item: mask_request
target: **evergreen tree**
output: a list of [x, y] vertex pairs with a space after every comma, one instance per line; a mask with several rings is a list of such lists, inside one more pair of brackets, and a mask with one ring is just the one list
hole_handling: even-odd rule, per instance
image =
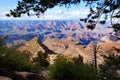
[[99, 65], [99, 74], [98, 72], [99, 76], [98, 78], [101, 80], [120, 80], [120, 56], [111, 55], [109, 56], [104, 56], [105, 61], [104, 64]]

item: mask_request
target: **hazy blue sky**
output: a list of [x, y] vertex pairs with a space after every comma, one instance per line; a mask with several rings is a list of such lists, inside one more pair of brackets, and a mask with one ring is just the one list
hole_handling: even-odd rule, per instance
[[17, 1], [19, 0], [6, 0], [8, 1], [4, 0], [0, 0], [0, 8], [5, 7], [9, 7], [7, 6], [11, 7], [15, 7], [13, 6], [17, 5]]
[[89, 10], [88, 8], [85, 8], [83, 3], [80, 4], [82, 5], [71, 5], [71, 8], [65, 8], [64, 6], [62, 7], [58, 6], [52, 9], [47, 10], [45, 13], [46, 14], [43, 14], [39, 17], [41, 18], [37, 18], [36, 16], [29, 17], [26, 15], [24, 15], [20, 18], [13, 18], [11, 17], [9, 18], [4, 15], [9, 12], [10, 9], [14, 9], [16, 7], [18, 0], [6, 0], [8, 1], [4, 0], [0, 0], [0, 19], [4, 20], [5, 19], [77, 19], [83, 17], [85, 17]]

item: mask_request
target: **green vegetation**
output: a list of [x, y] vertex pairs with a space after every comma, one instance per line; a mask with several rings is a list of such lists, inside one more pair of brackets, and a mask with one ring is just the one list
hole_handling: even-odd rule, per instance
[[24, 80], [23, 78], [15, 74], [15, 71], [25, 71], [38, 73], [42, 71], [42, 70], [46, 70], [46, 69], [50, 71], [50, 75], [49, 73], [50, 78], [48, 79], [63, 80], [120, 80], [120, 56], [111, 55], [109, 56], [103, 56], [105, 60], [105, 62], [97, 67], [97, 75], [94, 66], [89, 64], [84, 64], [81, 56], [80, 56], [77, 58], [69, 59], [59, 55], [54, 64], [52, 64], [49, 68], [49, 63], [47, 59], [48, 57], [47, 53], [39, 52], [38, 51], [38, 56], [31, 61], [30, 61], [28, 57], [29, 57], [28, 53], [24, 52], [20, 52], [18, 51], [14, 48], [8, 48], [4, 42], [6, 40], [2, 38], [0, 41], [5, 44], [1, 44], [0, 51], [0, 75], [7, 76], [13, 79], [14, 80]]
[[101, 21], [99, 22], [101, 23], [105, 23], [106, 19], [108, 19], [108, 17], [109, 15], [111, 19], [118, 18], [120, 18], [120, 11], [119, 13], [120, 9], [119, 11], [120, 5], [120, 1], [118, 0], [102, 0], [104, 1], [98, 0], [20, 0], [22, 1], [18, 1], [18, 3], [16, 9], [12, 10], [10, 10], [10, 14], [7, 14], [7, 16], [20, 17], [22, 16], [20, 15], [27, 13], [28, 16], [31, 16], [32, 13], [29, 12], [32, 11], [36, 13], [36, 17], [37, 16], [39, 17], [41, 13], [43, 13], [49, 9], [54, 8], [56, 6], [66, 6], [67, 8], [71, 6], [69, 5], [75, 4], [73, 5], [78, 5], [82, 2], [86, 3], [87, 7], [88, 5], [90, 9], [90, 13], [89, 13], [87, 18], [88, 19], [84, 20], [90, 23], [94, 23], [92, 22], [98, 21], [98, 18], [99, 20], [102, 15], [105, 18]]
[[50, 73], [50, 77], [56, 80], [95, 80], [95, 77], [94, 70], [93, 66], [91, 66], [86, 64], [80, 63], [82, 64], [75, 63], [74, 61], [66, 59], [65, 57], [61, 56], [59, 57], [58, 58], [55, 63], [51, 66]]
[[42, 70], [42, 69], [46, 69], [49, 65], [49, 63], [47, 59], [48, 57], [47, 53], [44, 53], [40, 51], [40, 53], [39, 51], [36, 58], [34, 58], [33, 62], [34, 64], [32, 68], [33, 72], [38, 72]]
[[28, 61], [28, 58], [26, 57], [26, 53], [17, 51], [15, 50], [13, 50], [4, 45], [4, 47], [3, 45], [0, 49], [0, 75], [6, 76], [10, 77], [14, 79], [16, 76], [15, 71], [31, 71], [31, 67], [32, 63]]
[[[120, 56], [111, 55], [109, 56], [104, 56], [105, 61], [104, 64], [97, 66], [96, 59], [97, 59], [95, 55], [94, 59], [95, 57], [95, 64], [96, 68], [95, 70], [93, 66], [86, 64], [84, 64], [81, 59], [79, 60], [75, 59], [73, 60], [69, 60], [64, 57], [59, 57], [55, 62], [50, 68], [50, 78], [60, 80], [120, 80]], [[49, 67], [49, 64], [47, 60], [47, 53], [38, 52], [38, 56], [31, 62], [29, 60], [29, 55], [25, 52], [20, 52], [15, 50], [17, 49], [13, 48], [8, 48], [5, 43], [5, 41], [6, 37], [0, 37], [0, 75], [10, 76], [11, 77], [16, 76], [14, 72], [15, 71], [23, 71], [38, 72]], [[89, 23], [87, 27], [92, 30], [93, 30], [98, 22], [102, 24], [104, 24], [109, 18], [111, 23], [111, 27], [114, 29], [115, 35], [117, 35], [119, 40], [120, 32], [120, 23], [118, 22], [113, 23], [113, 21], [115, 21], [120, 18], [120, 0], [102, 0], [104, 1], [98, 0], [84, 0], [82, 1], [86, 3], [86, 5], [89, 5], [90, 12], [88, 14], [87, 18], [79, 20]], [[64, 5], [68, 7], [72, 4], [76, 4], [74, 5], [81, 3], [81, 0], [20, 0], [22, 1], [18, 1], [18, 4], [15, 10], [10, 10], [10, 13], [6, 16], [21, 17], [22, 14], [28, 14], [30, 17], [32, 13], [29, 12], [35, 12], [35, 15], [39, 17], [40, 15], [40, 13], [44, 13], [47, 9], [53, 8], [56, 6], [62, 6]], [[96, 56], [96, 50], [95, 48], [94, 53]], [[95, 73], [97, 72], [97, 74], [96, 74]], [[97, 75], [97, 79], [96, 76], [96, 75]]]
[[71, 60], [66, 59], [65, 57], [58, 57], [58, 58], [55, 63], [51, 66], [50, 72], [50, 76], [51, 78], [57, 80], [55, 79], [60, 80], [120, 80], [120, 56], [111, 55], [109, 56], [103, 56], [105, 60], [105, 62], [97, 67], [97, 75], [94, 68], [92, 65], [85, 64], [83, 63], [79, 63], [79, 65], [77, 60], [77, 63]]
[[110, 55], [111, 56], [106, 57], [108, 56], [104, 56], [105, 61], [103, 65], [102, 63], [99, 67], [100, 70], [98, 72], [100, 73], [98, 73], [100, 80], [120, 80], [120, 56]]
[[[47, 67], [48, 65], [47, 61], [43, 59], [46, 59], [47, 57], [46, 55], [46, 57], [43, 55], [39, 55], [41, 54], [45, 54], [43, 53], [38, 53], [37, 61], [30, 61], [29, 58], [29, 53], [23, 52], [18, 51], [16, 48], [12, 48], [16, 46], [11, 47], [7, 47], [7, 45], [5, 43], [6, 38], [0, 37], [0, 45], [1, 43], [0, 50], [0, 75], [11, 77], [13, 80], [17, 80], [17, 74], [16, 76], [15, 71], [21, 71], [36, 72], [40, 72], [42, 69]], [[43, 65], [42, 64], [42, 63], [47, 63]]]
[[25, 53], [16, 51], [14, 50], [9, 49], [6, 47], [7, 48], [2, 49], [4, 48], [1, 49], [7, 52], [3, 53], [1, 53], [1, 60], [0, 64], [3, 64], [1, 65], [0, 66], [2, 68], [6, 68], [8, 70], [17, 70], [22, 71], [27, 70], [28, 71], [31, 69], [29, 68], [31, 65], [32, 64], [28, 61], [26, 56]]
[[1, 47], [5, 45], [5, 40], [9, 37], [7, 36], [0, 36], [0, 47]]
[[48, 58], [48, 54], [46, 53], [42, 53], [44, 52], [39, 51], [36, 58], [35, 58], [34, 62], [36, 62], [42, 66], [42, 67], [47, 68], [49, 65], [49, 63], [47, 59]]

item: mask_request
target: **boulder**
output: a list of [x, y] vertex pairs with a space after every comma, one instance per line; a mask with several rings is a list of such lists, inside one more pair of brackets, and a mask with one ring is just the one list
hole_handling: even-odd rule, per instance
[[0, 76], [0, 80], [13, 80], [11, 78], [3, 76]]

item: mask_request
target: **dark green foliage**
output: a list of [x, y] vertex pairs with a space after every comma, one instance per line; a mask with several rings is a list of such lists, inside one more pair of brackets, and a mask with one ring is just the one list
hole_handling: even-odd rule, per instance
[[72, 58], [72, 60], [73, 60], [75, 64], [82, 64], [83, 62], [83, 58], [80, 54], [77, 59], [77, 56], [76, 58]]
[[46, 69], [49, 65], [49, 63], [47, 59], [48, 58], [48, 54], [46, 53], [44, 53], [40, 51], [39, 53], [38, 51], [37, 57], [33, 59], [32, 72], [40, 72], [41, 70]]
[[16, 75], [15, 73], [12, 75], [11, 76], [12, 80], [27, 80], [27, 79], [20, 75]]
[[36, 61], [36, 63], [41, 65], [42, 67], [47, 68], [49, 65], [49, 63], [47, 59], [48, 58], [48, 54], [46, 53], [44, 53], [40, 51], [41, 52], [38, 52], [37, 56], [34, 60], [35, 63]]
[[[86, 23], [91, 23], [86, 27], [89, 29], [93, 30], [96, 26], [97, 23], [104, 24], [106, 23], [106, 20], [110, 18], [111, 25], [113, 25], [113, 20], [119, 19], [120, 17], [120, 0], [102, 0], [104, 1], [98, 0], [81, 0], [86, 3], [86, 6], [89, 6], [90, 12], [88, 14], [87, 18], [83, 19], [80, 19], [80, 20], [85, 22]], [[31, 11], [35, 12], [34, 16], [35, 14], [38, 18], [40, 15], [40, 14], [45, 12], [46, 11], [48, 10], [46, 9], [54, 8], [56, 6], [61, 6], [65, 5], [66, 7], [70, 7], [71, 4], [74, 4], [75, 5], [80, 3], [82, 1], [80, 0], [21, 0], [23, 1], [18, 1], [18, 5], [17, 5], [16, 9], [12, 10], [11, 9], [9, 14], [6, 14], [6, 16], [11, 17], [9, 16], [17, 17], [21, 17], [21, 15], [27, 13], [28, 16], [30, 16], [34, 14], [30, 13]], [[96, 25], [93, 25], [94, 24]]]
[[110, 55], [111, 56], [106, 57], [108, 56], [104, 56], [105, 60], [105, 63], [99, 66], [99, 70], [100, 68], [99, 73], [99, 79], [102, 80], [120, 80], [120, 71], [119, 73], [120, 67], [120, 56]]
[[113, 24], [112, 27], [116, 33], [117, 36], [120, 35], [120, 23], [115, 23], [117, 24]]
[[44, 79], [38, 74], [29, 74], [27, 77], [26, 75], [27, 79], [28, 80], [46, 80]]
[[39, 17], [40, 13], [44, 13], [47, 9], [52, 8], [58, 5], [63, 6], [61, 5], [69, 6], [71, 4], [75, 4], [80, 3], [80, 0], [21, 0], [23, 1], [18, 1], [18, 7], [17, 5], [16, 9], [12, 10], [10, 10], [10, 14], [6, 14], [6, 16], [11, 17], [9, 16], [17, 17], [21, 17], [21, 14], [23, 14], [27, 13], [28, 15], [29, 17], [31, 13], [30, 14], [30, 10], [34, 11], [36, 14], [35, 15]]
[[10, 71], [21, 70], [19, 71], [24, 70], [29, 70], [31, 65], [28, 60], [26, 54], [28, 53], [16, 51], [16, 49], [8, 48], [5, 43], [5, 41], [7, 38], [7, 36], [4, 37], [0, 37], [0, 47], [1, 45], [0, 50], [0, 69], [2, 70], [3, 69], [7, 69], [5, 70]]
[[90, 23], [88, 22], [92, 23], [92, 22], [97, 24], [98, 23], [105, 24], [106, 21], [109, 17], [110, 19], [111, 24], [113, 24], [113, 20], [118, 19], [120, 18], [120, 0], [102, 0], [104, 1], [99, 0], [95, 2], [87, 1], [91, 4], [87, 4], [90, 6], [90, 11], [86, 19], [87, 19], [87, 20], [83, 22], [87, 22]]
[[[4, 46], [0, 48], [0, 75], [7, 76], [13, 79], [14, 80], [20, 80], [21, 79], [23, 80], [25, 79], [22, 79], [23, 78], [21, 77], [16, 75], [15, 72], [16, 71], [33, 71], [31, 69], [32, 63], [30, 62], [29, 61], [26, 55], [26, 53], [17, 51], [9, 48], [6, 46]], [[17, 78], [21, 78], [20, 79], [19, 79]]]
[[0, 47], [0, 60], [1, 58], [0, 63], [1, 64], [3, 65], [0, 65], [0, 68], [4, 68], [9, 71], [13, 70], [12, 71], [18, 70], [21, 71], [25, 70], [28, 71], [30, 70], [30, 66], [32, 65], [28, 60], [26, 54], [27, 53], [24, 53], [10, 49], [6, 47], [2, 47], [1, 49]]
[[0, 36], [0, 47], [4, 46], [5, 44], [5, 42], [8, 37], [9, 36]]
[[104, 20], [99, 22], [101, 23], [99, 24], [105, 24], [107, 22]]
[[94, 68], [93, 67], [86, 64], [80, 63], [82, 64], [77, 64], [72, 61], [60, 56], [52, 66], [50, 70], [50, 74], [51, 78], [59, 80], [95, 80]]
[[[7, 76], [13, 79], [14, 80], [25, 80], [23, 79], [22, 78], [22, 77], [15, 74], [15, 71], [23, 71], [34, 72], [38, 72], [42, 70], [43, 68], [43, 64], [42, 67], [39, 61], [41, 60], [39, 60], [35, 62], [30, 62], [28, 53], [25, 52], [21, 52], [16, 50], [16, 46], [13, 46], [8, 48], [6, 44], [5, 43], [5, 39], [4, 41], [5, 37], [3, 40], [3, 37], [0, 37], [0, 45], [1, 43], [0, 50], [0, 75]], [[38, 55], [38, 58], [40, 58], [40, 55]], [[46, 55], [45, 59], [47, 57]]]
[[[47, 9], [54, 8], [56, 6], [61, 6], [65, 5], [66, 7], [70, 7], [71, 4], [74, 4], [75, 5], [80, 3], [82, 1], [80, 0], [21, 0], [23, 1], [18, 1], [18, 5], [17, 5], [16, 9], [12, 10], [10, 10], [10, 14], [6, 14], [6, 16], [11, 17], [9, 16], [17, 17], [21, 17], [21, 14], [23, 14], [27, 13], [28, 16], [31, 16], [32, 13], [30, 13], [31, 11], [35, 12], [35, 15], [39, 17], [41, 13], [44, 13]], [[101, 23], [100, 17], [103, 16], [104, 16], [106, 21], [107, 17], [110, 17], [111, 18], [111, 22], [112, 24], [112, 19], [115, 18], [120, 18], [120, 1], [118, 0], [102, 0], [104, 1], [98, 0], [81, 0], [86, 3], [86, 6], [89, 6], [90, 10], [90, 13], [88, 13], [87, 21], [86, 19], [85, 22], [91, 20], [96, 22], [100, 22]], [[102, 24], [104, 23], [103, 21]]]
[[95, 28], [95, 24], [89, 24], [88, 23], [87, 28], [93, 30]]
[[43, 68], [40, 63], [36, 62], [34, 62], [33, 66], [32, 64], [31, 72], [39, 72], [43, 70]]

